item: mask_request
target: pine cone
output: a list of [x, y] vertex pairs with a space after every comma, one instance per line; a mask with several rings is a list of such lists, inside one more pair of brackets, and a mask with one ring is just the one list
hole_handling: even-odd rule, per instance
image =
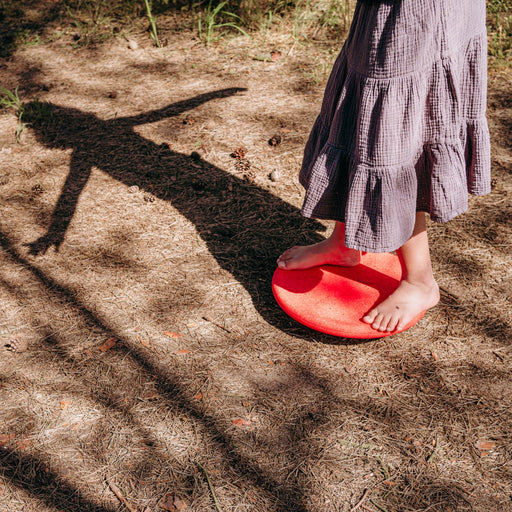
[[8, 349], [13, 352], [23, 352], [27, 350], [28, 346], [28, 345], [27, 341], [21, 338], [12, 338], [7, 345]]
[[243, 159], [238, 159], [235, 163], [235, 167], [237, 171], [243, 172], [247, 171], [251, 168], [251, 164], [249, 160], [245, 159], [241, 158]]
[[247, 149], [243, 147], [239, 147], [232, 152], [230, 156], [238, 160], [242, 160], [246, 156], [247, 150]]
[[269, 145], [274, 146], [276, 146], [280, 144], [282, 140], [282, 139], [281, 135], [277, 134], [276, 134], [269, 139]]
[[33, 186], [32, 189], [31, 189], [34, 194], [41, 194], [45, 191], [44, 187], [40, 184], [37, 184]]

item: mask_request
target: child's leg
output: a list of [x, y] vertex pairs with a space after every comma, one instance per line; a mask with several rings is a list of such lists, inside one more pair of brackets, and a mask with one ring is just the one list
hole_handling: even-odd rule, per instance
[[305, 269], [324, 264], [330, 264], [349, 267], [354, 266], [360, 263], [361, 255], [360, 251], [352, 249], [346, 247], [344, 242], [345, 234], [345, 227], [344, 223], [336, 222], [334, 230], [330, 237], [316, 244], [308, 246], [295, 246], [287, 250], [278, 258], [277, 262], [279, 267], [286, 270]]
[[425, 213], [417, 213], [414, 231], [412, 237], [399, 249], [398, 254], [405, 268], [405, 276], [396, 291], [372, 310], [363, 318], [364, 322], [371, 324], [374, 329], [381, 331], [392, 331], [396, 329], [402, 329], [415, 317], [421, 312], [436, 305], [439, 300], [439, 288], [434, 278], [431, 264], [426, 227]]

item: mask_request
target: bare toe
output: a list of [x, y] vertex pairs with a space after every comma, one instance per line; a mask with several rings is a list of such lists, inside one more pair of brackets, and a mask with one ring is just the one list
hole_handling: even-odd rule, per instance
[[380, 327], [383, 320], [383, 316], [381, 313], [377, 313], [377, 314], [372, 324], [371, 324], [373, 329], [378, 330], [380, 330]]
[[376, 310], [372, 310], [364, 316], [362, 320], [366, 323], [371, 325], [374, 321], [378, 314]]
[[387, 330], [390, 332], [391, 332], [397, 329], [399, 324], [399, 317], [396, 316], [392, 316], [387, 326]]

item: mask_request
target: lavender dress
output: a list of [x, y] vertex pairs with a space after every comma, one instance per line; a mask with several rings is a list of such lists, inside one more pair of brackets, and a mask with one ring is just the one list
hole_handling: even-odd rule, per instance
[[306, 190], [302, 213], [308, 217], [337, 220], [346, 223], [346, 243], [348, 247], [371, 252], [394, 251], [411, 237], [417, 211], [427, 212], [434, 221], [445, 222], [468, 209], [468, 194], [481, 195], [490, 192], [490, 139], [485, 114], [486, 105], [487, 47], [484, 0], [358, 0], [349, 36], [335, 64], [327, 85], [321, 110], [306, 146], [300, 181]]

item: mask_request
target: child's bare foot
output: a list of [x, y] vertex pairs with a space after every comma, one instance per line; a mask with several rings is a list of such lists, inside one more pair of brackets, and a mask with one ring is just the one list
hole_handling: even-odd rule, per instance
[[339, 241], [331, 237], [316, 244], [308, 246], [295, 246], [287, 250], [278, 258], [277, 263], [279, 268], [287, 270], [305, 269], [325, 264], [329, 264], [350, 267], [358, 265], [361, 259], [360, 251], [344, 247]]
[[422, 312], [435, 306], [439, 301], [439, 287], [434, 279], [431, 283], [411, 282], [407, 280], [403, 280], [395, 291], [385, 300], [369, 312], [363, 319], [365, 323], [370, 324], [375, 329], [382, 332], [390, 332], [396, 330], [402, 330], [418, 315]]

